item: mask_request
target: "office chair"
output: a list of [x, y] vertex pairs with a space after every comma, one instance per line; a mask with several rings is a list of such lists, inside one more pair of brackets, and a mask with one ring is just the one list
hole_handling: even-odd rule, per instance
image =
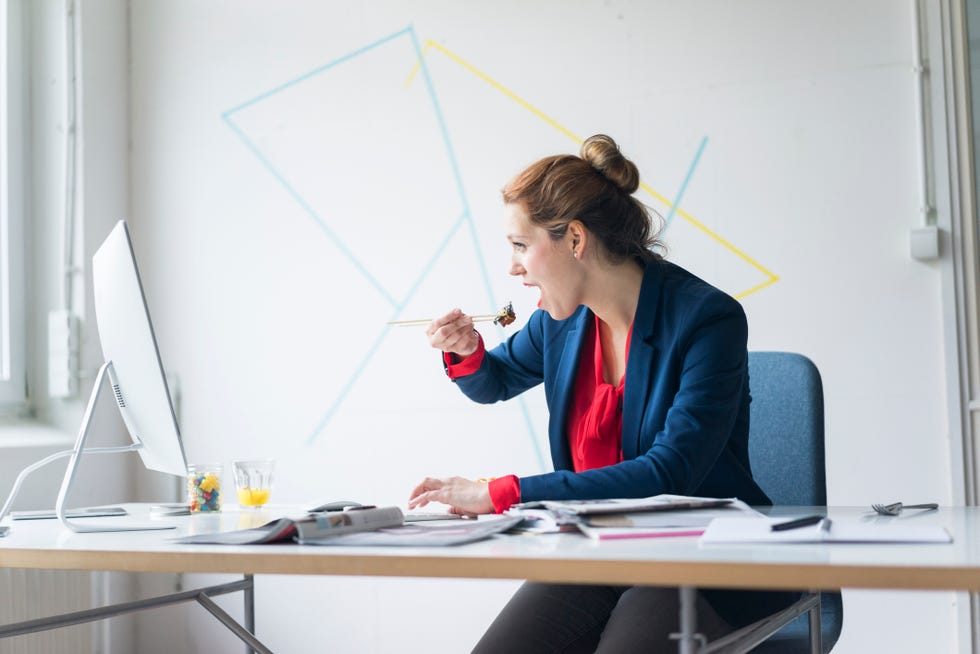
[[[749, 457], [754, 478], [776, 505], [826, 506], [823, 397], [820, 374], [813, 362], [801, 354], [785, 352], [749, 352], [749, 385], [752, 400], [750, 406]], [[810, 654], [808, 614], [803, 614], [758, 646], [753, 652], [771, 654]], [[821, 628], [823, 651], [830, 652], [840, 635], [843, 619], [842, 601], [840, 592], [822, 592], [821, 597]]]

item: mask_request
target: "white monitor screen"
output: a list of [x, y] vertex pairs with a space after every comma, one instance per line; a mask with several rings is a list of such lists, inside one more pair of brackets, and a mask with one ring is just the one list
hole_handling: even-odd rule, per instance
[[111, 362], [110, 373], [115, 399], [127, 428], [134, 442], [142, 443], [139, 453], [145, 466], [150, 469], [180, 476], [186, 475], [186, 460], [170, 395], [161, 362], [134, 255], [125, 221], [119, 221], [93, 257], [94, 304], [101, 344], [106, 362]]

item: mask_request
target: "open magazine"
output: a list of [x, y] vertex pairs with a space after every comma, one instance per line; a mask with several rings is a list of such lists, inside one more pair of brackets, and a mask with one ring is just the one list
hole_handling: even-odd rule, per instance
[[351, 510], [316, 513], [297, 518], [284, 517], [251, 529], [192, 535], [173, 539], [176, 543], [238, 545], [295, 542], [305, 545], [359, 546], [451, 546], [477, 541], [508, 530], [521, 519], [508, 516], [498, 516], [482, 520], [456, 520], [450, 525], [406, 524], [404, 515], [398, 507], [370, 507]]
[[189, 544], [224, 544], [237, 545], [285, 542], [312, 542], [341, 535], [402, 525], [404, 521], [403, 514], [399, 507], [374, 507], [357, 510], [337, 511], [310, 514], [303, 517], [294, 518], [284, 517], [254, 528], [205, 534], [197, 534], [174, 539], [174, 542]]

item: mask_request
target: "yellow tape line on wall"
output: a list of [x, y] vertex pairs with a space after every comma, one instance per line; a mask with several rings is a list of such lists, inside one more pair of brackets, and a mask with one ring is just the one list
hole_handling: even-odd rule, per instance
[[[580, 145], [583, 139], [497, 81], [437, 42], [430, 40], [425, 43], [421, 53], [423, 57], [433, 48], [478, 77], [557, 130]], [[685, 220], [758, 271], [766, 277], [764, 281], [734, 295], [735, 299], [742, 299], [778, 281], [779, 277], [741, 250], [683, 210], [678, 207], [673, 210]], [[641, 181], [640, 188], [668, 208], [674, 207], [669, 200]], [[421, 62], [417, 62], [406, 81], [406, 87], [410, 86], [420, 69]]]

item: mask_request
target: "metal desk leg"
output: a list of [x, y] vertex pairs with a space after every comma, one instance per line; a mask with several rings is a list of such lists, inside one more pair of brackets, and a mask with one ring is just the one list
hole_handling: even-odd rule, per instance
[[677, 634], [679, 642], [678, 650], [680, 654], [697, 654], [703, 641], [703, 637], [696, 633], [697, 625], [696, 600], [697, 596], [696, 588], [689, 586], [680, 586], [679, 591], [680, 634]]
[[242, 626], [239, 624], [204, 593], [200, 593], [196, 598], [198, 602], [252, 649], [261, 654], [274, 654], [266, 647]]
[[809, 611], [809, 623], [810, 645], [811, 654], [823, 654], [822, 639], [821, 609], [820, 596], [819, 591], [813, 591], [817, 598], [816, 604]]
[[[248, 584], [243, 592], [244, 606], [244, 626], [247, 631], [254, 635], [255, 633], [255, 616], [254, 593], [254, 580], [253, 575], [247, 574], [243, 577]], [[251, 646], [246, 646], [246, 654], [255, 654]]]
[[[121, 603], [14, 623], [0, 625], [0, 639], [96, 621], [108, 618], [163, 606], [169, 606], [195, 600], [203, 606], [253, 650], [262, 654], [271, 654], [271, 650], [265, 646], [251, 633], [215, 604], [211, 597], [240, 591], [254, 592], [254, 581], [250, 574], [241, 580], [204, 588], [168, 594], [163, 596]], [[254, 629], [254, 607], [250, 618]]]

